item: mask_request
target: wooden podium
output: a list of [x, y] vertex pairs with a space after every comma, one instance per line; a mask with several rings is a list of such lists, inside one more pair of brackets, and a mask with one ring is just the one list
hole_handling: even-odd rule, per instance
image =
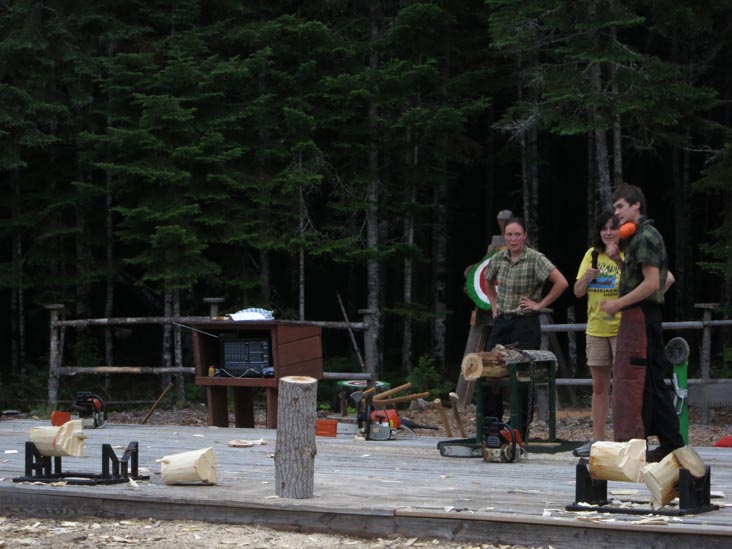
[[[269, 320], [227, 321], [213, 320], [192, 324], [192, 332], [196, 385], [206, 386], [208, 407], [208, 425], [229, 427], [227, 387], [231, 387], [233, 391], [236, 427], [254, 427], [254, 389], [263, 387], [266, 391], [267, 429], [277, 428], [277, 402], [279, 378], [287, 376], [306, 376], [323, 379], [323, 361], [321, 327], [305, 323]], [[222, 365], [221, 336], [244, 338], [266, 338], [269, 342], [273, 377], [241, 377], [208, 375], [210, 367], [220, 371]]]

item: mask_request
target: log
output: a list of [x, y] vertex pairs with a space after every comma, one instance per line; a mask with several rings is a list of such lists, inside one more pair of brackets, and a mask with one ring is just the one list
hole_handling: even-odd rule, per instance
[[459, 395], [455, 392], [450, 392], [449, 395], [453, 416], [461, 438], [466, 438], [466, 434], [460, 413], [459, 407], [460, 403]]
[[693, 447], [688, 445], [674, 451], [663, 458], [660, 462], [648, 465], [645, 469], [643, 480], [651, 495], [651, 508], [656, 509], [661, 508], [678, 496], [679, 470], [683, 468], [688, 470], [693, 477], [700, 478], [704, 476], [706, 472], [705, 464]]
[[397, 393], [407, 389], [411, 387], [411, 383], [409, 382], [400, 386], [387, 390], [375, 395], [373, 398], [374, 401], [384, 399], [388, 396], [391, 396]]
[[633, 439], [627, 442], [621, 442], [599, 441], [594, 443], [591, 448], [589, 463], [589, 471], [591, 478], [598, 480], [605, 480], [635, 482], [640, 482], [643, 477], [642, 469], [645, 464], [646, 441], [642, 439]]
[[433, 405], [439, 413], [448, 438], [453, 436], [452, 432], [447, 416], [443, 407], [440, 399], [438, 398], [433, 401]]
[[306, 376], [286, 376], [279, 379], [278, 400], [278, 423], [274, 456], [276, 495], [280, 497], [298, 499], [312, 498], [314, 491], [314, 462], [317, 451], [316, 447], [317, 379]]
[[649, 490], [651, 497], [651, 509], [658, 509], [664, 506], [678, 496], [678, 484], [680, 464], [671, 452], [659, 462], [648, 465], [645, 469], [643, 480]]
[[687, 445], [672, 452], [682, 468], [686, 469], [695, 478], [701, 478], [705, 476], [706, 472], [706, 466], [702, 459], [696, 451], [691, 445]]
[[425, 392], [406, 395], [400, 397], [396, 397], [387, 399], [379, 399], [375, 398], [379, 395], [374, 396], [372, 403], [372, 407], [384, 407], [390, 405], [416, 400], [429, 396], [429, 392], [425, 390]]
[[461, 370], [464, 378], [468, 381], [473, 381], [482, 377], [491, 378], [500, 378], [508, 376], [508, 363], [524, 363], [529, 362], [529, 359], [519, 351], [512, 349], [505, 348], [501, 346], [497, 346], [491, 351], [484, 351], [473, 353], [469, 353], [464, 356], [461, 365]]
[[46, 456], [54, 456], [61, 457], [65, 456], [78, 457], [83, 457], [84, 453], [84, 440], [89, 437], [83, 432], [82, 420], [78, 419], [67, 422], [59, 426], [54, 426], [32, 427], [29, 434], [29, 439], [35, 446], [41, 455]]
[[216, 470], [217, 460], [212, 446], [204, 449], [195, 450], [166, 456], [156, 461], [161, 464], [161, 475], [163, 480], [166, 485], [195, 483], [199, 482], [211, 485], [217, 484]]

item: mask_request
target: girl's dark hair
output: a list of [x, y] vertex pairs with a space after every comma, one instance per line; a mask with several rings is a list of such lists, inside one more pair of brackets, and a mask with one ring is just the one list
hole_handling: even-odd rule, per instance
[[612, 211], [606, 210], [599, 214], [594, 224], [590, 245], [600, 252], [605, 251], [605, 246], [601, 238], [601, 232], [609, 220], [612, 220], [612, 227], [616, 229], [619, 228], [619, 221]]

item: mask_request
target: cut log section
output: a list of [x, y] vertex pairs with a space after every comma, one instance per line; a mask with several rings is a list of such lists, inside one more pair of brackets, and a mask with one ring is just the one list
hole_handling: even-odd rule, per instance
[[83, 457], [84, 453], [84, 440], [89, 437], [83, 432], [82, 420], [75, 420], [69, 421], [60, 426], [50, 426], [34, 427], [30, 429], [29, 438], [41, 455], [60, 457], [66, 456], [77, 457]]
[[217, 462], [215, 454], [212, 447], [166, 456], [156, 461], [161, 464], [161, 475], [163, 480], [166, 485], [195, 483], [203, 483], [213, 485], [217, 484], [216, 469]]
[[589, 463], [589, 471], [591, 478], [598, 480], [605, 480], [635, 482], [640, 482], [643, 477], [643, 466], [645, 465], [646, 441], [641, 439], [633, 439], [627, 442], [597, 441], [591, 447]]
[[316, 452], [317, 379], [305, 376], [286, 376], [279, 379], [278, 404], [278, 422], [275, 451], [275, 473], [276, 495], [280, 497], [298, 499], [312, 498], [314, 493], [314, 464]]
[[687, 445], [669, 454], [658, 463], [650, 464], [645, 468], [643, 480], [651, 495], [651, 508], [656, 509], [661, 508], [678, 496], [679, 470], [683, 468], [688, 470], [692, 477], [699, 478], [704, 476], [706, 472], [705, 464], [693, 447]]
[[484, 351], [473, 353], [469, 353], [464, 356], [461, 365], [461, 370], [465, 379], [469, 381], [473, 381], [482, 377], [491, 378], [499, 378], [508, 377], [508, 363], [528, 362], [525, 356], [519, 351], [498, 346], [491, 351]]

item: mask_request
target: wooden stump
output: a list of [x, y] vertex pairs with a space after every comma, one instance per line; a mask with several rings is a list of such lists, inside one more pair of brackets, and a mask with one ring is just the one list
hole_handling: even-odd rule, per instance
[[311, 377], [301, 376], [288, 376], [279, 379], [278, 410], [278, 422], [275, 451], [275, 473], [276, 495], [283, 498], [303, 499], [313, 497], [314, 487], [314, 460], [317, 453], [315, 436], [317, 401], [317, 380]]
[[163, 480], [166, 485], [201, 482], [213, 485], [217, 484], [216, 469], [217, 462], [213, 448], [207, 448], [166, 456], [161, 459], [157, 460], [161, 465], [161, 475]]
[[44, 456], [52, 456], [61, 457], [65, 456], [78, 457], [83, 457], [84, 453], [84, 440], [88, 437], [83, 431], [82, 420], [74, 420], [67, 422], [60, 426], [54, 426], [32, 427], [29, 433], [29, 440], [33, 442], [40, 454]]
[[594, 443], [591, 448], [589, 463], [589, 472], [592, 479], [633, 482], [640, 482], [643, 476], [642, 468], [645, 464], [646, 441], [641, 439], [633, 439], [627, 442], [619, 442], [599, 441]]

